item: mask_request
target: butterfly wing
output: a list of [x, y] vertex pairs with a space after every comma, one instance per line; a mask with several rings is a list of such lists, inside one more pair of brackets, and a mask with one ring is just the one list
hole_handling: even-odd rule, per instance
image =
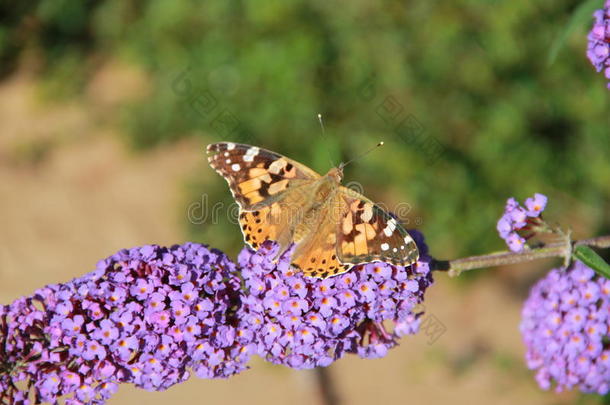
[[256, 250], [264, 240], [273, 240], [278, 242], [280, 246], [279, 255], [293, 242], [299, 242], [303, 236], [301, 230], [304, 220], [304, 216], [310, 206], [316, 185], [315, 181], [297, 188], [290, 188], [277, 199], [252, 211], [240, 210], [239, 222], [247, 244]]
[[336, 194], [325, 202], [322, 208], [318, 210], [314, 217], [307, 219], [302, 226], [302, 232], [296, 232], [301, 234], [301, 238], [297, 240], [297, 244], [292, 256], [292, 264], [309, 277], [326, 278], [347, 272], [353, 265], [346, 263], [341, 263], [337, 255], [338, 230], [337, 225], [340, 214], [346, 210], [345, 202]]
[[228, 142], [222, 142], [208, 145], [207, 151], [210, 155], [208, 160], [212, 168], [216, 170], [228, 183], [233, 196], [242, 209], [246, 211], [254, 211], [281, 199], [286, 191], [310, 184], [321, 177], [318, 173], [295, 161], [265, 149], [253, 146]]
[[254, 211], [240, 211], [239, 220], [245, 242], [253, 249], [258, 249], [261, 244], [266, 240], [271, 240], [278, 241], [281, 233], [283, 241], [279, 243], [282, 245], [281, 251], [285, 250], [285, 248], [289, 243], [290, 233], [285, 231], [289, 229], [287, 225], [282, 226], [280, 208], [279, 203], [275, 202], [270, 205], [262, 207]]
[[345, 187], [341, 187], [339, 193], [345, 204], [345, 208], [342, 212], [341, 218], [337, 222], [337, 255], [341, 263], [348, 264], [356, 264], [377, 261], [390, 263], [395, 265], [410, 266], [418, 260], [419, 254], [416, 244], [412, 238], [400, 223], [377, 205], [365, 197]]

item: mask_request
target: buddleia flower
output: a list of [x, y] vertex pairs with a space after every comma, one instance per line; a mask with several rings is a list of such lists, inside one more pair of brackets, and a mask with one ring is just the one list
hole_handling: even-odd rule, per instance
[[527, 351], [526, 356], [528, 367], [536, 371], [536, 379], [541, 388], [548, 389], [554, 387], [557, 392], [576, 388], [586, 393], [607, 394], [610, 390], [610, 280], [597, 274], [590, 268], [576, 260], [568, 269], [553, 269], [532, 288], [523, 308], [520, 328]]
[[[588, 35], [588, 39], [587, 56], [592, 64], [598, 72], [603, 72], [606, 78], [610, 80], [610, 0], [607, 0], [602, 9], [595, 11], [593, 15], [594, 19], [594, 23], [592, 28]], [[610, 82], [608, 86], [610, 89]]]
[[[240, 254], [237, 265], [221, 252], [199, 244], [189, 243], [167, 247], [152, 245], [122, 250], [99, 263], [93, 272], [63, 284], [50, 285], [0, 308], [0, 401], [25, 405], [31, 395], [37, 401], [56, 402], [60, 397], [73, 404], [101, 404], [117, 391], [120, 383], [130, 383], [147, 390], [164, 390], [195, 375], [201, 378], [226, 378], [244, 371], [251, 356], [256, 353], [270, 361], [296, 368], [326, 366], [350, 352], [368, 358], [384, 356], [402, 334], [416, 333], [420, 314], [415, 310], [432, 280], [427, 249], [420, 234], [415, 234], [421, 254], [419, 262], [408, 268], [379, 263], [360, 265], [340, 276], [322, 280], [307, 277], [291, 269], [289, 252], [276, 261], [277, 244], [268, 241], [257, 253], [246, 247]], [[387, 331], [384, 321], [393, 321], [397, 328]]]

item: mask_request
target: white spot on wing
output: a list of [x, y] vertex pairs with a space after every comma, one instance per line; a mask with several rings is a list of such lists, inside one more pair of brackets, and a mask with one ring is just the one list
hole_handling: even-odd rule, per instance
[[231, 167], [233, 171], [239, 171], [240, 169], [240, 165], [236, 163], [231, 166]]
[[259, 148], [257, 147], [253, 147], [249, 148], [243, 158], [244, 161], [249, 162], [253, 161], [254, 157], [259, 153]]
[[361, 214], [361, 218], [364, 222], [368, 222], [372, 219], [373, 213], [373, 211], [371, 205], [367, 204], [368, 205], [365, 205], [363, 213]]
[[389, 245], [387, 243], [383, 243], [382, 245], [381, 243], [381, 248], [384, 252], [385, 251], [389, 249]]
[[392, 218], [390, 219], [389, 219], [386, 226], [383, 230], [384, 234], [389, 237], [390, 236], [391, 236], [397, 225], [396, 221]]
[[233, 143], [229, 142], [228, 144], [227, 142], [227, 150], [232, 150], [237, 146]]

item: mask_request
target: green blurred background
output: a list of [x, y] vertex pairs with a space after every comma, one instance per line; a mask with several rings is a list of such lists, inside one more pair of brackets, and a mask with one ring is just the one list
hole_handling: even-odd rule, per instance
[[[0, 2], [0, 102], [4, 108], [0, 149], [5, 193], [30, 203], [4, 207], [2, 216], [11, 217], [40, 198], [41, 184], [55, 184], [49, 207], [63, 204], [52, 196], [94, 195], [75, 211], [115, 225], [108, 237], [82, 249], [99, 258], [124, 244], [192, 240], [210, 244], [234, 256], [242, 247], [241, 234], [226, 213], [232, 202], [225, 183], [205, 165], [204, 145], [218, 141], [239, 141], [275, 150], [325, 173], [333, 163], [350, 159], [382, 140], [387, 145], [346, 168], [346, 182], [357, 182], [366, 195], [390, 208], [406, 203], [410, 209], [399, 212], [408, 226], [423, 230], [434, 256], [445, 260], [504, 248], [494, 229], [507, 197], [522, 199], [538, 191], [551, 197], [547, 218], [573, 228], [577, 239], [610, 232], [610, 135], [609, 94], [602, 75], [596, 74], [584, 55], [591, 18], [578, 1], [495, 0], [342, 2], [314, 1], [191, 1], [157, 2], [142, 0], [34, 0], [26, 2]], [[546, 268], [537, 264], [516, 277], [514, 269], [482, 272], [494, 287], [505, 291], [516, 315], [506, 327], [515, 351], [519, 351], [518, 306], [532, 281]], [[131, 180], [106, 192], [93, 176], [68, 187], [61, 176], [77, 172], [100, 157], [112, 157], [96, 171]], [[538, 392], [518, 353], [509, 353], [499, 368], [516, 371], [533, 403], [574, 400]], [[2, 230], [8, 242], [0, 253], [13, 258], [38, 235], [15, 238], [15, 232], [37, 216], [29, 215]], [[166, 194], [172, 194], [170, 224], [140, 235], [156, 218], [167, 217], [167, 206], [153, 205]], [[475, 288], [467, 283], [442, 287], [438, 290], [451, 295], [456, 308], [461, 296]], [[44, 217], [64, 215], [63, 223], [80, 222], [69, 202]], [[23, 122], [42, 122], [41, 116], [65, 107], [66, 111], [31, 131]], [[76, 153], [87, 157], [63, 168], [51, 164], [64, 149], [62, 161], [71, 162]], [[27, 93], [32, 105], [19, 114], [10, 109]], [[122, 211], [111, 204], [132, 195], [136, 203]], [[158, 207], [133, 223], [140, 205]], [[218, 222], [208, 215], [216, 203], [223, 203]], [[316, 114], [323, 114], [327, 133], [322, 137]], [[18, 260], [3, 260], [6, 275]], [[438, 293], [437, 314], [446, 300]], [[103, 209], [94, 204], [111, 195]], [[120, 149], [104, 146], [119, 139]], [[579, 7], [584, 18], [572, 20]], [[87, 269], [74, 267], [74, 276]], [[457, 329], [471, 318], [456, 322]], [[70, 151], [74, 143], [84, 148]], [[92, 221], [90, 227], [104, 226]]]

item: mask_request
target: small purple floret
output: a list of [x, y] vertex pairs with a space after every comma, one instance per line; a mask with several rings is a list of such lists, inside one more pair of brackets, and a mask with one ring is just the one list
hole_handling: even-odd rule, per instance
[[[510, 250], [514, 252], [520, 252], [524, 250], [526, 246], [527, 238], [534, 234], [533, 230], [535, 226], [541, 224], [541, 215], [546, 207], [547, 201], [547, 196], [537, 193], [533, 197], [526, 199], [524, 208], [513, 198], [508, 199], [502, 216], [497, 223], [497, 230], [501, 238], [504, 239]], [[528, 232], [529, 230], [531, 234], [524, 238], [523, 234]]]
[[[592, 64], [598, 72], [603, 71], [606, 78], [610, 80], [610, 0], [607, 0], [603, 9], [595, 11], [593, 15], [594, 19], [594, 23], [592, 28], [588, 35], [588, 41], [587, 56]], [[610, 88], [610, 82], [607, 87]]]

